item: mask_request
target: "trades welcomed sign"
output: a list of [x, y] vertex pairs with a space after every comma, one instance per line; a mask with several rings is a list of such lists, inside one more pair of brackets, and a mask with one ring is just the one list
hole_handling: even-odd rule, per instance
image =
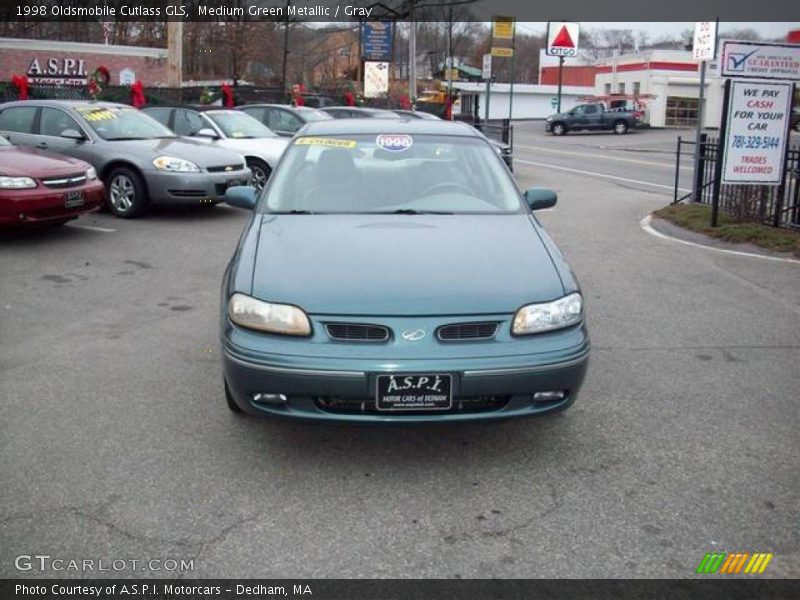
[[722, 42], [722, 48], [720, 69], [722, 77], [747, 77], [765, 79], [800, 80], [800, 45], [796, 44], [769, 43], [765, 42], [745, 42], [726, 40]]
[[732, 80], [731, 85], [724, 154], [722, 182], [728, 184], [780, 184], [782, 180], [793, 88], [793, 84], [762, 81], [740, 81]]

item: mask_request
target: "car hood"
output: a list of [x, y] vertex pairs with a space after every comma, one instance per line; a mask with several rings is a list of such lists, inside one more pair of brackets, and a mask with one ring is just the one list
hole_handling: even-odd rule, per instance
[[85, 171], [91, 166], [87, 163], [79, 159], [32, 148], [12, 146], [0, 148], [0, 176], [44, 178], [58, 176], [71, 175]]
[[564, 288], [552, 260], [528, 215], [265, 215], [255, 216], [260, 222], [257, 256], [253, 262], [253, 295], [263, 300], [297, 305], [312, 314], [365, 315], [435, 315], [512, 313], [524, 304], [555, 299], [564, 294]]
[[229, 138], [218, 142], [220, 146], [234, 151], [241, 154], [252, 156], [261, 157], [268, 160], [273, 167], [288, 146], [289, 140], [279, 137], [273, 138], [269, 138], [243, 139]]
[[204, 143], [181, 137], [158, 139], [108, 141], [109, 145], [120, 153], [129, 152], [134, 155], [145, 156], [151, 160], [159, 156], [167, 155], [191, 161], [203, 168], [220, 166], [241, 163], [241, 153], [224, 148], [218, 148], [210, 147]]

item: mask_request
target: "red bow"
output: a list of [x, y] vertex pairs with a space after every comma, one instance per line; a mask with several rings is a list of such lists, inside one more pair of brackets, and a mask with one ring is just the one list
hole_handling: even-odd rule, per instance
[[344, 97], [345, 105], [348, 106], [355, 106], [355, 99], [353, 93], [349, 91], [344, 92]]
[[141, 81], [137, 79], [131, 86], [131, 104], [136, 108], [140, 108], [146, 105], [146, 101], [144, 91], [144, 87]]
[[221, 91], [223, 96], [223, 105], [226, 107], [231, 108], [235, 105], [234, 101], [233, 92], [229, 84], [223, 83], [221, 87]]
[[28, 93], [29, 85], [27, 76], [23, 75], [18, 75], [16, 74], [12, 76], [11, 82], [18, 90], [19, 100], [28, 100]]

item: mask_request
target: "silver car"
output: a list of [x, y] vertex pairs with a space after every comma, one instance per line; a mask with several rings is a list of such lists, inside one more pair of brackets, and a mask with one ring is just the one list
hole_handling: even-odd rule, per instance
[[258, 189], [263, 188], [289, 142], [281, 138], [266, 126], [247, 114], [238, 110], [215, 108], [201, 110], [189, 107], [146, 107], [141, 110], [168, 127], [178, 135], [192, 137], [212, 145], [230, 149], [242, 154], [253, 174], [252, 184]]
[[116, 216], [126, 218], [138, 216], [152, 203], [212, 205], [223, 201], [227, 187], [250, 184], [252, 175], [240, 153], [222, 148], [214, 148], [202, 142], [179, 137], [154, 119], [127, 105], [103, 102], [83, 101], [30, 100], [0, 104], [0, 131], [16, 145], [42, 148], [82, 159], [93, 165], [106, 186], [106, 205]]

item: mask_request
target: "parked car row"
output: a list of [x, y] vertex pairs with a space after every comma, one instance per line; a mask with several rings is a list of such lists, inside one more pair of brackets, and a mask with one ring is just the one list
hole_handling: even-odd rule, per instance
[[[271, 104], [250, 104], [230, 109], [202, 106], [154, 106], [138, 110], [127, 105], [92, 101], [32, 100], [0, 104], [0, 135], [4, 136], [0, 160], [0, 225], [40, 222], [63, 223], [88, 211], [98, 210], [103, 205], [118, 218], [139, 217], [150, 205], [164, 203], [210, 206], [225, 201], [225, 192], [231, 186], [251, 185], [259, 190], [264, 187], [288, 145], [288, 140], [309, 123], [335, 119], [440, 119], [426, 113], [358, 107], [326, 106], [321, 109]], [[486, 137], [506, 164], [512, 169], [511, 147]]]

